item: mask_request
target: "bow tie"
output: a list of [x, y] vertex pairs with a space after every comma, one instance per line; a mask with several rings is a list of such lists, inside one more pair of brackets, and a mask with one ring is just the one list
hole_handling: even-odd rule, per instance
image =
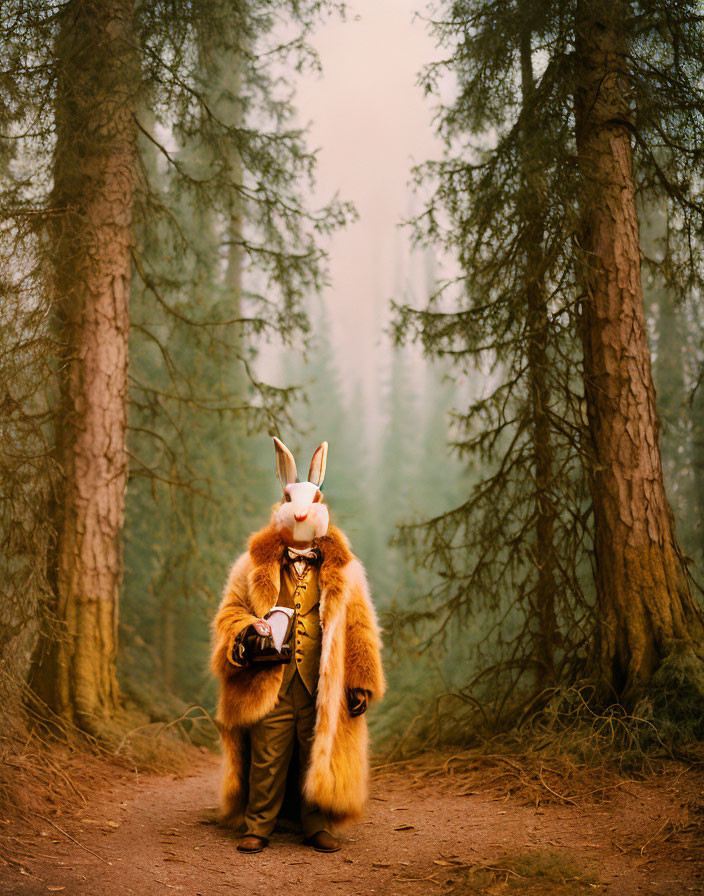
[[303, 565], [308, 566], [315, 566], [320, 562], [321, 556], [320, 552], [317, 548], [313, 548], [300, 550], [288, 547], [286, 557], [287, 561], [295, 566]]

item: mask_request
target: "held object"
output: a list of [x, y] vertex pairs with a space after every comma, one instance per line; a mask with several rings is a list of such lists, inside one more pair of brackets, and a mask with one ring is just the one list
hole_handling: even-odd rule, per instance
[[280, 664], [287, 664], [291, 661], [292, 653], [291, 641], [295, 622], [295, 611], [284, 607], [275, 607], [263, 618], [269, 625], [271, 635], [260, 635], [254, 624], [244, 629], [236, 639], [233, 647], [231, 659], [234, 665], [242, 666], [250, 663], [275, 665]]

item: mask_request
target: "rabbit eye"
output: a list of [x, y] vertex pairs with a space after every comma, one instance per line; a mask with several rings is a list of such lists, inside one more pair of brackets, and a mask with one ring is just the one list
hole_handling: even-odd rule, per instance
[[322, 499], [322, 492], [318, 491], [315, 496], [313, 500], [314, 504], [316, 502], [320, 502]]
[[289, 502], [292, 500], [289, 492], [286, 492], [284, 493], [285, 501]]

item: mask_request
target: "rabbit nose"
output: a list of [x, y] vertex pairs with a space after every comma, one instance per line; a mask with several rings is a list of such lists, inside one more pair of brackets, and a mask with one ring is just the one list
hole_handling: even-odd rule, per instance
[[302, 522], [306, 519], [308, 514], [306, 513], [305, 513], [301, 515], [297, 514], [294, 514], [295, 520], [298, 522]]

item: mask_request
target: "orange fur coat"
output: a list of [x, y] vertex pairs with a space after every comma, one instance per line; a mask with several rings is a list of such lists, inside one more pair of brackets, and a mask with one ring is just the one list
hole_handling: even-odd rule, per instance
[[[339, 824], [359, 818], [366, 800], [368, 785], [368, 740], [366, 716], [350, 717], [347, 707], [346, 688], [355, 687], [370, 690], [373, 699], [381, 698], [385, 689], [380, 652], [380, 633], [361, 562], [352, 554], [345, 534], [331, 524], [326, 535], [314, 541], [322, 554], [319, 575], [322, 648], [318, 688], [316, 727], [310, 763], [304, 778], [303, 793]], [[251, 537], [247, 551], [233, 565], [213, 627], [212, 671], [220, 680], [218, 718], [225, 750], [225, 765], [222, 794], [222, 820], [237, 826], [243, 817], [248, 795], [248, 728], [269, 712], [276, 704], [284, 667], [249, 666], [237, 668], [228, 661], [237, 634], [276, 605], [280, 586], [280, 572], [285, 546], [273, 523]]]

